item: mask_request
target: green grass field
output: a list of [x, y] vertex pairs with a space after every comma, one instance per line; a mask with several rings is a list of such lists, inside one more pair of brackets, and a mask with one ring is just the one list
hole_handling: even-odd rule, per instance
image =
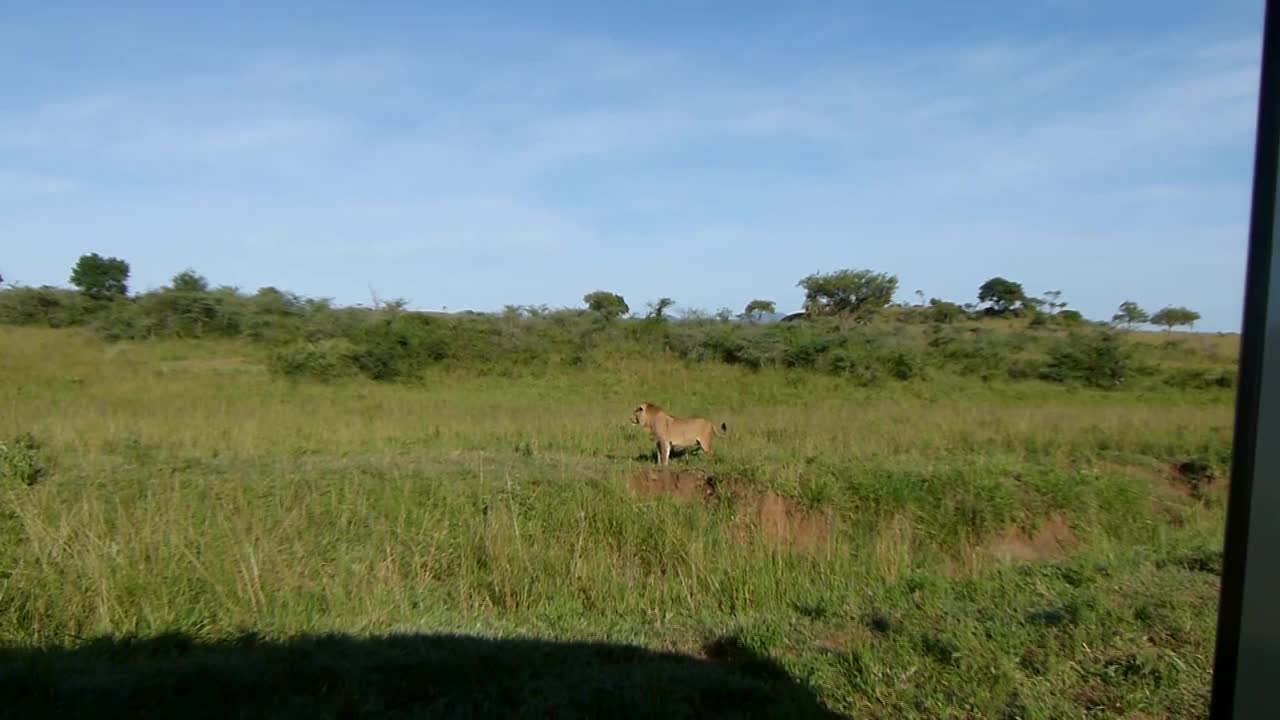
[[[1184, 718], [1205, 716], [1210, 679], [1234, 390], [1096, 392], [1037, 382], [985, 382], [948, 376], [865, 388], [822, 374], [632, 360], [602, 367], [493, 374], [432, 370], [414, 384], [286, 382], [266, 372], [263, 347], [235, 341], [102, 342], [82, 331], [0, 327], [0, 439], [9, 444], [0, 502], [0, 693], [18, 716], [182, 715], [403, 716], [806, 717], [828, 710], [857, 718]], [[641, 399], [729, 424], [714, 457], [681, 456], [666, 475], [653, 472], [652, 446], [627, 415]], [[1192, 337], [1218, 360], [1234, 338]], [[22, 471], [25, 456], [45, 467], [38, 479]], [[25, 455], [16, 439], [28, 432], [39, 447]]]

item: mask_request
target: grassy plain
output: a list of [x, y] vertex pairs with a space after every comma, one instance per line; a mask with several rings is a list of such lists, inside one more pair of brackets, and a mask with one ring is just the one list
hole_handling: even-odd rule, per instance
[[[0, 689], [14, 712], [135, 716], [181, 709], [186, 717], [277, 712], [302, 717], [384, 715], [806, 716], [824, 707], [850, 717], [1204, 717], [1210, 680], [1233, 389], [1090, 391], [1038, 382], [986, 382], [950, 376], [868, 387], [816, 373], [620, 359], [605, 367], [500, 373], [428, 371], [418, 383], [290, 382], [268, 374], [262, 347], [231, 340], [105, 343], [80, 330], [0, 328], [0, 441], [31, 433], [46, 471], [33, 482], [0, 482]], [[682, 456], [668, 476], [652, 473], [652, 444], [626, 420], [640, 399], [729, 423], [715, 457]], [[1234, 356], [1233, 338], [1206, 337], [1170, 363]]]

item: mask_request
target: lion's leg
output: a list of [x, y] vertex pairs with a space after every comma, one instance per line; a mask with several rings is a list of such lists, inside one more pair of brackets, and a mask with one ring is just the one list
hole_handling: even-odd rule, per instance
[[706, 456], [711, 457], [714, 455], [710, 438], [699, 438], [697, 442], [702, 451]]
[[659, 465], [665, 465], [669, 464], [669, 460], [671, 448], [671, 442], [659, 441], [658, 445]]

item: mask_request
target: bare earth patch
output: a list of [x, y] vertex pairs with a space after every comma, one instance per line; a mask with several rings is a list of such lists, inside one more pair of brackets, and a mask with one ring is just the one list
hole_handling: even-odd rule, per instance
[[834, 524], [831, 512], [809, 510], [777, 493], [739, 486], [735, 483], [724, 483], [716, 477], [693, 471], [647, 469], [634, 474], [628, 481], [629, 491], [640, 496], [668, 496], [685, 501], [699, 500], [708, 504], [730, 498], [738, 512], [735, 522], [735, 533], [746, 539], [755, 534], [771, 545], [807, 552], [815, 551], [830, 544], [834, 534]]
[[685, 500], [700, 499], [708, 501], [714, 498], [716, 493], [716, 482], [712, 477], [689, 471], [675, 471], [652, 469], [639, 472], [632, 476], [628, 483], [629, 490], [638, 495], [645, 496], [667, 495]]
[[974, 577], [995, 565], [1015, 563], [1027, 563], [1065, 558], [1080, 543], [1066, 520], [1058, 515], [1052, 515], [1043, 521], [1034, 533], [1029, 533], [1018, 527], [1009, 527], [983, 542], [975, 543], [963, 543], [959, 557], [946, 563], [943, 569], [945, 575], [952, 578]]
[[1065, 519], [1057, 515], [1052, 515], [1044, 521], [1034, 535], [1029, 535], [1024, 530], [1017, 528], [1009, 528], [987, 542], [985, 546], [985, 553], [994, 559], [1006, 562], [1028, 562], [1065, 557], [1079, 542]]
[[775, 493], [765, 492], [755, 500], [759, 528], [766, 540], [776, 545], [783, 545], [807, 552], [815, 551], [830, 544], [833, 536], [833, 525], [831, 512], [816, 512], [799, 507], [793, 502]]

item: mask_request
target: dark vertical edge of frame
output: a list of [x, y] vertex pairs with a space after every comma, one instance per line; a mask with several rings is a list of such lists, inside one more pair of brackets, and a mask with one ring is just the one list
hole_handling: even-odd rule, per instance
[[[1266, 0], [1264, 11], [1251, 209], [1233, 441], [1233, 451], [1227, 511], [1210, 711], [1211, 718], [1224, 720], [1235, 716], [1246, 568], [1259, 434], [1259, 419], [1271, 285], [1272, 257], [1276, 215], [1277, 163], [1280, 158], [1280, 47], [1280, 21], [1274, 1]], [[1271, 696], [1277, 688], [1245, 688], [1246, 692], [1262, 691]], [[1254, 548], [1255, 552], [1268, 552], [1274, 548]]]

